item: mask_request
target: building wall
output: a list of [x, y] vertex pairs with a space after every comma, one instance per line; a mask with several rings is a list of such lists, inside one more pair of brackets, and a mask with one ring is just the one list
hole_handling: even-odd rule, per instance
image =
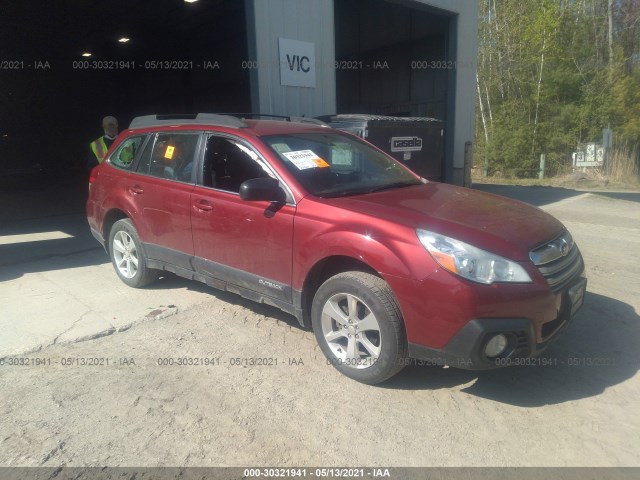
[[[280, 115], [315, 116], [335, 113], [336, 107], [335, 72], [333, 67], [335, 58], [333, 0], [246, 0], [249, 41], [249, 58], [256, 62], [257, 68], [251, 70], [252, 105], [255, 112]], [[316, 71], [316, 88], [282, 86], [280, 80], [278, 37], [315, 43]]]
[[[249, 59], [255, 61], [257, 68], [251, 70], [251, 94], [253, 111], [272, 114], [314, 116], [336, 113], [336, 86], [334, 64], [335, 57], [333, 0], [245, 0], [249, 35]], [[437, 9], [450, 16], [450, 53], [457, 63], [457, 67], [448, 84], [447, 133], [445, 144], [446, 181], [462, 185], [464, 175], [465, 143], [473, 140], [474, 122], [477, 40], [477, 0], [394, 0], [394, 2], [418, 8]], [[316, 88], [281, 86], [280, 75], [278, 41], [280, 37], [315, 43], [316, 61]]]

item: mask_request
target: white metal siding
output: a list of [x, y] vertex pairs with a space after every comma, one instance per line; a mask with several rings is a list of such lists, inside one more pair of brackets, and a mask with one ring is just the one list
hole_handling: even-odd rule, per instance
[[[270, 114], [316, 116], [336, 112], [335, 78], [334, 63], [335, 57], [333, 0], [247, 0], [247, 8], [252, 10], [248, 21], [254, 23], [255, 45], [250, 45], [249, 51], [255, 55], [258, 67], [254, 73], [252, 85], [252, 95], [254, 111]], [[314, 43], [316, 60], [316, 88], [281, 86], [279, 60], [278, 41], [280, 37]]]

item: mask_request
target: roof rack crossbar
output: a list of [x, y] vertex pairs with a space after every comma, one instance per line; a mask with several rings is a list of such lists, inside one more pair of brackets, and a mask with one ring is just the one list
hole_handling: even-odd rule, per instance
[[247, 126], [242, 120], [234, 116], [220, 114], [202, 113], [196, 114], [184, 114], [162, 115], [150, 115], [135, 117], [129, 125], [129, 129], [137, 128], [159, 126], [182, 125], [214, 125], [235, 128], [246, 128]]
[[321, 126], [329, 127], [330, 125], [320, 119], [316, 118], [306, 117], [290, 117], [290, 121], [295, 122], [306, 123], [315, 124]]

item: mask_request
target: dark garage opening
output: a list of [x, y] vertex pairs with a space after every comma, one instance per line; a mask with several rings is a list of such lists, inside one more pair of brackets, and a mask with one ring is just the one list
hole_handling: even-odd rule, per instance
[[[13, 68], [0, 70], [0, 174], [3, 184], [15, 184], [15, 179], [28, 177], [35, 172], [46, 172], [46, 177], [67, 175], [72, 172], [85, 173], [89, 142], [102, 135], [101, 120], [105, 115], [116, 115], [123, 130], [134, 116], [153, 113], [180, 113], [202, 111], [250, 111], [249, 72], [241, 66], [247, 58], [247, 31], [244, 2], [235, 0], [210, 0], [205, 2], [187, 3], [182, 0], [120, 0], [88, 2], [83, 0], [58, 0], [54, 2], [3, 2], [0, 30], [0, 59], [13, 61]], [[82, 57], [83, 52], [91, 52], [91, 57]]]
[[[444, 165], [447, 141], [451, 135], [447, 128], [453, 114], [453, 105], [448, 102], [452, 96], [455, 72], [455, 46], [452, 42], [453, 17], [410, 0], [336, 0], [334, 4], [336, 57], [336, 96], [338, 113], [360, 113], [407, 117], [428, 117], [444, 121], [444, 148], [439, 148], [436, 157], [429, 160]], [[431, 170], [447, 173], [440, 167]]]

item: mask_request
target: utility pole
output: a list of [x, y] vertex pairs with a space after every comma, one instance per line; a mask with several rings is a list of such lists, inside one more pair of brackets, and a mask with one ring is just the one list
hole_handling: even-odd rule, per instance
[[609, 77], [610, 83], [612, 83], [613, 77], [613, 66], [614, 62], [613, 45], [613, 0], [608, 0], [608, 43], [609, 59], [608, 58], [609, 65]]
[[612, 142], [612, 132], [609, 124], [608, 127], [603, 130], [603, 138], [602, 142], [603, 150], [603, 161], [604, 165], [605, 175], [608, 179], [610, 172], [610, 162]]

